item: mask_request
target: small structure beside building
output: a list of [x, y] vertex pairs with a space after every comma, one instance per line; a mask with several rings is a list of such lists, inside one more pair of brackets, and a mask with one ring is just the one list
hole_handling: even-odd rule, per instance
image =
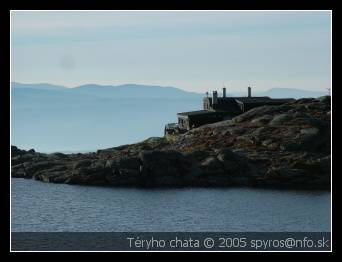
[[203, 125], [231, 119], [253, 108], [266, 105], [279, 105], [293, 101], [295, 100], [291, 98], [278, 99], [274, 99], [266, 96], [262, 97], [252, 97], [251, 87], [248, 87], [248, 97], [226, 97], [226, 88], [223, 88], [222, 97], [219, 97], [217, 91], [213, 91], [212, 97], [207, 96], [203, 100], [203, 110], [194, 111], [178, 113], [177, 115], [178, 119], [178, 123], [170, 123], [165, 126], [165, 135], [174, 135], [184, 133], [192, 129]]

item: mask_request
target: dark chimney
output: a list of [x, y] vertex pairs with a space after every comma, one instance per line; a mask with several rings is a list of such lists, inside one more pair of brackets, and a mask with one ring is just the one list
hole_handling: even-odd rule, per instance
[[223, 96], [225, 99], [226, 95], [226, 89], [227, 88], [223, 87]]
[[217, 91], [213, 91], [212, 104], [217, 104], [218, 102], [218, 98]]
[[251, 92], [251, 87], [249, 85], [248, 90], [248, 97], [252, 97]]

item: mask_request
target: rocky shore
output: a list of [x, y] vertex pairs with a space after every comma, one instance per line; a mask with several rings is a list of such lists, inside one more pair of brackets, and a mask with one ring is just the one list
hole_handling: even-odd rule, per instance
[[249, 186], [306, 189], [330, 189], [331, 159], [331, 98], [327, 96], [316, 99], [302, 99], [279, 106], [265, 106], [253, 109], [233, 119], [203, 126], [192, 130], [182, 135], [175, 136], [150, 138], [139, 143], [100, 150], [94, 153], [78, 154], [66, 154], [58, 153], [50, 154], [38, 153], [33, 150], [25, 151], [13, 146], [11, 148], [12, 177], [32, 178], [40, 181], [58, 183], [112, 186], [161, 187], [203, 186], [204, 187]]

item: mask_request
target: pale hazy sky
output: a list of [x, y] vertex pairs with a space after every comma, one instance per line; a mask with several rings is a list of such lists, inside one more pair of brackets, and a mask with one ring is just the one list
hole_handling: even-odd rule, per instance
[[331, 83], [331, 13], [327, 11], [292, 12], [222, 11], [186, 11], [180, 12], [162, 11], [137, 11], [110, 11], [103, 12], [79, 11], [11, 11], [11, 66], [12, 81], [28, 83], [46, 83], [59, 84], [71, 87], [89, 83], [118, 85], [127, 83], [148, 84], [178, 87], [187, 90], [201, 92], [221, 88], [224, 83], [232, 92], [244, 91], [249, 84], [259, 91], [275, 87], [296, 88], [327, 91]]

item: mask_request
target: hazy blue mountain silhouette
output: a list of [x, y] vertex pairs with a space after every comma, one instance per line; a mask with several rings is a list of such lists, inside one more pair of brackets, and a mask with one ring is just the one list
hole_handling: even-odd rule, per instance
[[311, 91], [298, 89], [290, 88], [273, 88], [263, 92], [256, 93], [261, 96], [269, 96], [275, 98], [296, 98], [296, 99], [300, 98], [304, 98], [311, 97], [316, 98], [321, 96], [328, 95], [328, 91], [325, 92], [321, 91]]
[[200, 97], [201, 95], [197, 93], [189, 92], [173, 87], [150, 86], [144, 85], [128, 84], [116, 86], [105, 86], [97, 85], [91, 84], [93, 85], [84, 85], [71, 89], [70, 91], [84, 94], [93, 95], [109, 98], [107, 97], [119, 98], [120, 97], [131, 98], [186, 98]]
[[[152, 136], [163, 136], [164, 125], [169, 122], [177, 122], [176, 113], [181, 112], [201, 109], [204, 95], [188, 92], [172, 87], [165, 87], [137, 85], [131, 84], [116, 86], [84, 85], [79, 87], [71, 88], [47, 84], [28, 84], [12, 83], [12, 125], [11, 136], [13, 144], [25, 149], [34, 148], [40, 151], [81, 151], [94, 150], [124, 144], [136, 142]], [[263, 95], [291, 97], [294, 90], [276, 90], [268, 90]], [[315, 92], [296, 92], [309, 97]]]
[[65, 89], [65, 87], [64, 86], [56, 85], [45, 83], [28, 84], [24, 83], [12, 82], [11, 85], [12, 89], [18, 89], [22, 88], [29, 89], [48, 90], [58, 90]]
[[[94, 96], [108, 98], [165, 98], [186, 98], [201, 97], [202, 95], [197, 93], [184, 91], [178, 88], [172, 87], [150, 86], [146, 85], [128, 84], [115, 86], [109, 85], [101, 85], [91, 84], [83, 85], [76, 87], [72, 88], [68, 88], [61, 86], [46, 84], [25, 84], [13, 82], [12, 85], [12, 89], [24, 89], [27, 91], [28, 89], [41, 90], [48, 90], [63, 91], [64, 93], [79, 94], [89, 95]], [[39, 92], [34, 92], [36, 96]]]
[[[316, 98], [321, 96], [328, 95], [328, 91], [312, 91], [299, 89], [291, 88], [274, 88], [261, 92], [254, 92], [252, 89], [252, 96], [268, 96], [274, 98], [293, 98], [297, 99], [302, 98]], [[233, 94], [233, 96], [247, 96], [247, 89], [246, 92], [241, 92]]]

